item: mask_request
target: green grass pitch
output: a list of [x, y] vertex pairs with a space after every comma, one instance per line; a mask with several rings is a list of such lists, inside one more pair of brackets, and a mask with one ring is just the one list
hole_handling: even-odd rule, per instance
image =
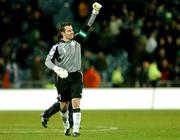
[[40, 111], [0, 111], [0, 140], [73, 140], [77, 139], [82, 140], [180, 140], [180, 110], [95, 110], [82, 110], [82, 117], [80, 133], [81, 133], [80, 137], [75, 138], [71, 136], [66, 138], [63, 134], [63, 130], [62, 123], [60, 119], [59, 113], [50, 118], [47, 129], [42, 127], [40, 121]]

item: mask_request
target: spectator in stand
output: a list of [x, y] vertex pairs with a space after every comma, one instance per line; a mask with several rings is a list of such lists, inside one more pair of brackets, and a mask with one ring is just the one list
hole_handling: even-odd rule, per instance
[[176, 58], [176, 62], [172, 70], [172, 79], [175, 81], [179, 81], [180, 79], [180, 51], [178, 55]]
[[156, 41], [157, 32], [156, 31], [152, 31], [150, 34], [151, 35], [148, 37], [146, 46], [145, 50], [147, 54], [147, 55], [152, 56], [154, 55], [155, 50], [157, 47], [157, 39]]
[[0, 50], [2, 53], [2, 57], [3, 57], [5, 62], [7, 62], [7, 60], [11, 58], [12, 50], [12, 41], [13, 40], [9, 39], [8, 40], [7, 39], [1, 47]]
[[9, 81], [11, 85], [10, 87], [15, 88], [19, 88], [20, 86], [19, 77], [18, 70], [19, 72], [18, 67], [16, 63], [13, 59], [8, 59], [7, 62], [6, 67], [6, 71], [9, 73], [7, 73], [9, 76]]
[[107, 71], [106, 73], [108, 66], [107, 61], [103, 52], [99, 52], [97, 55], [96, 59], [94, 65], [95, 63], [95, 69], [100, 73], [102, 80], [106, 81], [107, 79]]
[[171, 62], [171, 64], [175, 62], [176, 56], [176, 50], [177, 52], [175, 44], [175, 40], [172, 35], [168, 34], [166, 37], [166, 46], [167, 58], [169, 62], [170, 64]]
[[161, 62], [161, 66], [160, 73], [161, 71], [161, 76], [160, 80], [165, 82], [164, 83], [166, 86], [168, 84], [167, 81], [168, 83], [171, 78], [171, 68], [170, 64], [167, 59], [163, 59]]
[[85, 51], [84, 51], [82, 59], [83, 60], [82, 63], [82, 70], [83, 72], [87, 70], [90, 66], [92, 64], [90, 64], [92, 60], [93, 62], [94, 57], [94, 53], [93, 55], [92, 52], [87, 50]]
[[84, 72], [83, 77], [84, 86], [88, 88], [96, 88], [100, 86], [101, 82], [101, 77], [99, 73], [92, 64], [91, 64], [89, 68]]
[[[22, 40], [22, 42], [17, 50], [16, 55], [16, 60], [19, 70], [19, 77], [21, 81], [25, 81], [24, 80], [26, 81], [30, 79], [31, 75], [30, 71], [31, 61], [32, 63], [31, 59], [33, 50], [30, 47], [28, 43], [28, 41], [27, 43], [25, 39], [23, 42]], [[26, 86], [25, 84], [24, 86]]]
[[[45, 66], [43, 65], [42, 58], [41, 56], [35, 56], [32, 64], [31, 70], [32, 80], [35, 81], [36, 81], [33, 85], [33, 87], [43, 87], [42, 83], [40, 83], [39, 82], [44, 80], [45, 76]], [[36, 83], [37, 81], [38, 83]]]
[[113, 37], [117, 37], [120, 33], [120, 29], [122, 25], [122, 21], [121, 18], [120, 18], [115, 15], [111, 15], [110, 17], [110, 21], [109, 26], [110, 33], [112, 36]]
[[[122, 19], [121, 18], [116, 16], [117, 15], [110, 15], [109, 28], [109, 37], [110, 39], [109, 40], [112, 45], [114, 48], [115, 50], [117, 47], [118, 41], [118, 37], [119, 37], [122, 25]], [[113, 49], [112, 47], [111, 49]]]
[[166, 54], [166, 50], [163, 48], [159, 48], [158, 53], [156, 57], [158, 67], [160, 70], [162, 66], [161, 63], [162, 65], [162, 60], [167, 59]]
[[117, 65], [114, 69], [112, 73], [112, 78], [111, 76], [112, 83], [112, 87], [121, 87], [124, 81], [124, 78], [121, 70], [121, 66], [119, 65]]
[[157, 82], [159, 81], [161, 77], [161, 73], [157, 66], [156, 62], [154, 61], [156, 60], [150, 60], [150, 63], [148, 71], [148, 75], [150, 82], [150, 83], [152, 87], [156, 87], [157, 86]]
[[148, 61], [143, 61], [141, 67], [138, 68], [136, 73], [137, 79], [136, 79], [138, 83], [139, 86], [142, 87], [149, 87], [150, 82], [149, 79], [148, 75], [149, 63]]
[[0, 56], [0, 87], [5, 88], [10, 88], [11, 86], [10, 76], [10, 72], [7, 68], [7, 66], [3, 57]]
[[6, 70], [6, 66], [4, 60], [4, 59], [1, 55], [0, 58], [0, 86], [1, 88], [3, 83], [1, 82], [3, 81]]
[[80, 22], [81, 23], [87, 18], [89, 13], [89, 9], [90, 9], [88, 0], [79, 0], [77, 1], [73, 1], [72, 4], [72, 8], [74, 16], [74, 20]]

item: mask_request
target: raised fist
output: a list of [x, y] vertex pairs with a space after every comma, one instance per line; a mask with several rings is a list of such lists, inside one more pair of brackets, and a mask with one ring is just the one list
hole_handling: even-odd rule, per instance
[[93, 10], [92, 13], [97, 15], [98, 14], [100, 9], [101, 9], [102, 5], [96, 2], [95, 3], [94, 2], [92, 6]]

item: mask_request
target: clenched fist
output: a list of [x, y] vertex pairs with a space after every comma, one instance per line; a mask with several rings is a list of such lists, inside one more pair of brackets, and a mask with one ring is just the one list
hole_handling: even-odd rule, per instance
[[97, 15], [98, 14], [100, 9], [101, 9], [102, 5], [96, 2], [95, 3], [94, 2], [92, 6], [93, 10], [92, 13]]

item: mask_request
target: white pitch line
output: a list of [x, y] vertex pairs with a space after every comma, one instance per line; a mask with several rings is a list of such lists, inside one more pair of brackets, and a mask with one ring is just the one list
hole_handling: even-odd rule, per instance
[[[17, 130], [0, 130], [0, 134], [13, 134], [11, 133], [16, 134], [20, 134], [35, 133], [52, 133], [50, 132], [56, 133], [60, 133], [64, 132], [60, 129], [49, 129], [49, 130], [48, 132], [43, 130], [21, 130], [15, 129]], [[89, 132], [89, 131], [93, 132], [97, 132], [110, 131], [116, 131], [119, 129], [116, 127], [111, 127], [99, 126], [93, 129], [94, 128], [91, 128], [81, 129], [81, 131]]]

